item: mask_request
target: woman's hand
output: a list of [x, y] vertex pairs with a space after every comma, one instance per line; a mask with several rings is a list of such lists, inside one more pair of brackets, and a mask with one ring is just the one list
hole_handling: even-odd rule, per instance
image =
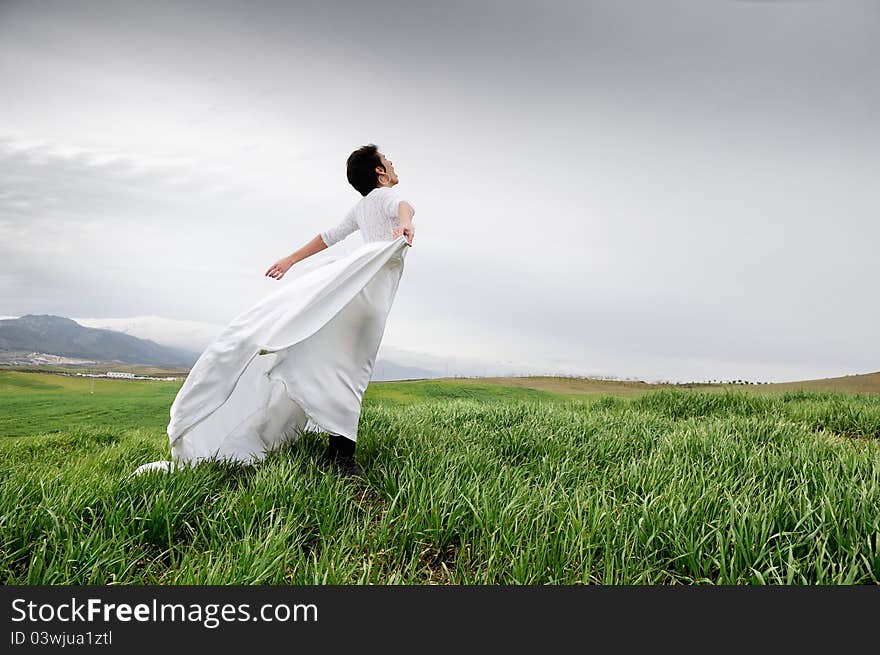
[[412, 241], [414, 237], [415, 230], [413, 223], [404, 224], [395, 228], [393, 232], [392, 240], [397, 239], [399, 236], [404, 235], [406, 236], [407, 242], [410, 247], [412, 246]]
[[293, 264], [295, 262], [288, 256], [279, 260], [266, 271], [265, 275], [280, 280]]

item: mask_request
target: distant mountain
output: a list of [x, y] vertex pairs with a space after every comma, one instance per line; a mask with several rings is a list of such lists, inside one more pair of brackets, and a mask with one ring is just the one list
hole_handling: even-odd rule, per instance
[[0, 353], [16, 353], [35, 352], [71, 358], [104, 362], [176, 367], [181, 366], [192, 367], [199, 355], [186, 350], [159, 345], [153, 341], [136, 337], [110, 330], [85, 327], [68, 318], [54, 315], [37, 315], [29, 314], [18, 318], [0, 320]]
[[[0, 319], [0, 363], [13, 364], [60, 364], [81, 365], [101, 363], [119, 363], [191, 368], [200, 354], [189, 349], [161, 345], [150, 339], [137, 337], [113, 329], [86, 327], [71, 318], [52, 315], [37, 315], [29, 314], [18, 318]], [[131, 319], [105, 319], [126, 331], [151, 329], [155, 333], [169, 334], [175, 326], [183, 333], [189, 334], [194, 326], [199, 329], [198, 339], [192, 338], [193, 345], [207, 344], [213, 337], [212, 330], [215, 326], [155, 318], [148, 322]], [[416, 366], [403, 366], [384, 358], [376, 362], [371, 380], [379, 381], [441, 378], [440, 372]], [[92, 322], [100, 319], [82, 319]]]
[[375, 364], [371, 381], [387, 381], [417, 379], [429, 379], [442, 377], [442, 373], [422, 368], [410, 366], [402, 366], [387, 360], [378, 360]]
[[225, 325], [198, 321], [173, 319], [152, 315], [141, 315], [122, 318], [69, 317], [82, 326], [86, 327], [110, 330], [153, 341], [158, 344], [191, 352], [200, 353], [225, 329]]

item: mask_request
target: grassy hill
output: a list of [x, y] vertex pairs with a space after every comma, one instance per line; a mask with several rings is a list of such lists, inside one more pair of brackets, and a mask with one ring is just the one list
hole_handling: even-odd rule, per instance
[[692, 389], [706, 391], [744, 390], [763, 393], [786, 392], [799, 390], [838, 393], [880, 393], [880, 372], [831, 378], [780, 383], [756, 384], [709, 384], [693, 383], [683, 384], [661, 383], [655, 384], [638, 381], [624, 381], [569, 377], [536, 376], [524, 377], [492, 377], [471, 379], [445, 378], [458, 383], [494, 384], [503, 386], [527, 388], [561, 394], [635, 394], [660, 389]]
[[662, 389], [696, 390], [708, 392], [744, 391], [754, 393], [781, 393], [801, 390], [806, 391], [839, 393], [880, 394], [880, 372], [868, 374], [825, 379], [755, 385], [713, 384], [655, 384], [638, 381], [630, 381], [569, 377], [539, 376], [517, 377], [453, 378], [391, 382], [371, 385], [370, 390], [378, 396], [391, 400], [418, 399], [436, 397], [475, 397], [498, 394], [510, 396], [529, 397], [530, 391], [562, 397], [592, 396], [606, 394], [626, 396], [635, 396]]
[[782, 383], [777, 383], [761, 386], [761, 390], [778, 391], [790, 391], [794, 390], [840, 392], [845, 393], [880, 393], [880, 372], [867, 374], [855, 375], [832, 378]]
[[880, 583], [880, 395], [859, 394], [743, 387], [707, 390], [626, 387], [633, 383], [514, 378], [519, 384], [470, 380], [439, 380], [370, 384], [361, 417], [357, 457], [365, 472], [364, 479], [339, 477], [322, 461], [326, 436], [310, 432], [250, 468], [211, 463], [170, 475], [125, 476], [140, 464], [168, 456], [167, 412], [181, 382], [95, 379], [93, 394], [90, 380], [42, 373], [0, 372], [0, 582], [7, 584], [342, 584], [435, 583], [820, 584]]

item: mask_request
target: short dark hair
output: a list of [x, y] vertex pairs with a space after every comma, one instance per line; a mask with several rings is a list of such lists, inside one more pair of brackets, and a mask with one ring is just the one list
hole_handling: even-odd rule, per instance
[[378, 147], [374, 144], [370, 143], [359, 148], [350, 154], [347, 160], [347, 179], [358, 192], [365, 196], [371, 191], [379, 186], [378, 174], [375, 170], [376, 166], [384, 168], [378, 153]]

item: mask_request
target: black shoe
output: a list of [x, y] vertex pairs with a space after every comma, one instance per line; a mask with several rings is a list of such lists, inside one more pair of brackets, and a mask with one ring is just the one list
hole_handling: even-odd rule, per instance
[[331, 462], [332, 467], [339, 473], [345, 476], [354, 477], [363, 477], [362, 470], [355, 460], [353, 456], [347, 457], [343, 456], [333, 459]]

